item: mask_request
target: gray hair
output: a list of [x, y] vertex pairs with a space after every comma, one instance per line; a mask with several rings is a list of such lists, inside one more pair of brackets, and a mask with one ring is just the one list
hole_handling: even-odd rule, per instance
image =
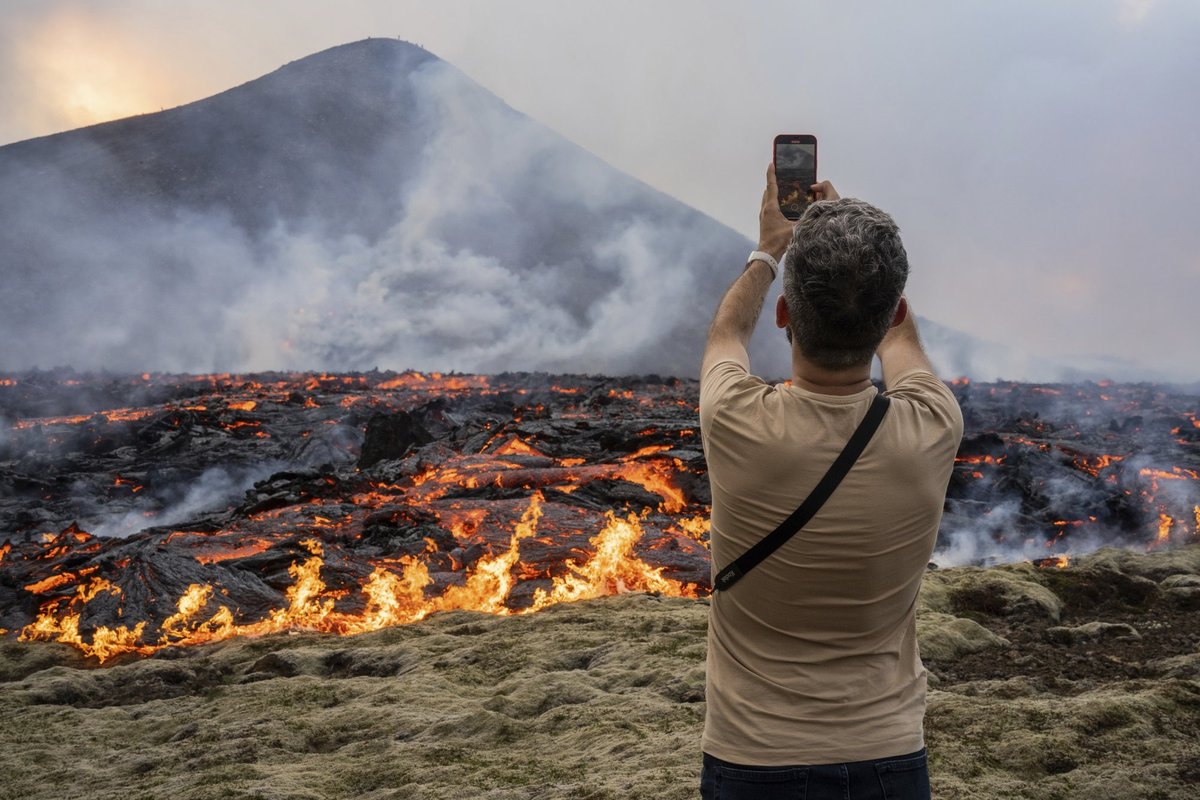
[[802, 354], [816, 365], [829, 369], [842, 369], [869, 364], [893, 319], [908, 277], [909, 265], [896, 223], [890, 215], [863, 201], [851, 198], [813, 202], [797, 224], [784, 257], [784, 296], [789, 314], [788, 337], [796, 342]]

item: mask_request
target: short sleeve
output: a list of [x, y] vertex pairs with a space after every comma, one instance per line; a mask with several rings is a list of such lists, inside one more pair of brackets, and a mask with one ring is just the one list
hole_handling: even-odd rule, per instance
[[917, 414], [928, 422], [944, 428], [949, 436], [957, 443], [962, 437], [964, 424], [961, 409], [955, 396], [945, 384], [931, 372], [925, 369], [915, 369], [902, 374], [893, 380], [886, 393], [890, 399], [910, 402]]
[[733, 360], [723, 360], [712, 365], [705, 374], [701, 376], [699, 408], [702, 434], [711, 430], [720, 408], [728, 403], [732, 397], [747, 390], [754, 390], [764, 386], [764, 381], [750, 374], [744, 366]]

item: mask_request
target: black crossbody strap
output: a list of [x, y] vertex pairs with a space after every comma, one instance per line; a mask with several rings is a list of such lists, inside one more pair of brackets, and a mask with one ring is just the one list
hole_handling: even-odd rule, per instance
[[773, 531], [719, 572], [713, 582], [714, 590], [727, 590], [749, 571], [769, 556], [809, 522], [828, 499], [859, 457], [879, 426], [887, 411], [890, 400], [882, 394], [877, 394], [864, 418], [840, 454], [817, 485], [799, 507]]

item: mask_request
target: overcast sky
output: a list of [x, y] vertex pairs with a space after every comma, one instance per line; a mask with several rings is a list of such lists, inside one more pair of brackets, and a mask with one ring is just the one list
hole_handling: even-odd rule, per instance
[[862, 197], [893, 213], [902, 228], [913, 268], [909, 298], [925, 316], [985, 338], [1044, 354], [1092, 353], [1119, 356], [1191, 381], [1200, 378], [1195, 318], [1200, 290], [1200, 136], [1200, 3], [1193, 0], [1064, 0], [841, 2], [671, 0], [358, 2], [173, 0], [3, 0], [0, 20], [0, 144], [197, 100], [272, 71], [290, 60], [366, 36], [394, 36], [424, 45], [521, 110], [635, 176], [753, 237], [759, 198], [774, 133], [815, 133], [819, 140], [819, 172], [847, 195]]

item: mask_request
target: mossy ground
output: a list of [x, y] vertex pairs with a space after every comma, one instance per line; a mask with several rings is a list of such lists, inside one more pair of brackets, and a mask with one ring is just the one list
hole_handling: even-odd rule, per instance
[[[64, 646], [6, 640], [0, 646], [0, 798], [259, 798], [265, 800], [347, 798], [695, 798], [703, 713], [705, 602], [631, 595], [555, 607], [535, 615], [508, 619], [455, 611], [413, 625], [350, 638], [297, 633], [172, 651], [97, 668]], [[1200, 575], [1200, 545], [1167, 553], [1138, 556], [1104, 550], [1062, 571], [1021, 566], [931, 571], [922, 597], [921, 636], [932, 684], [926, 726], [936, 798], [1191, 798], [1200, 796], [1200, 637], [1193, 585], [1177, 576]]]

